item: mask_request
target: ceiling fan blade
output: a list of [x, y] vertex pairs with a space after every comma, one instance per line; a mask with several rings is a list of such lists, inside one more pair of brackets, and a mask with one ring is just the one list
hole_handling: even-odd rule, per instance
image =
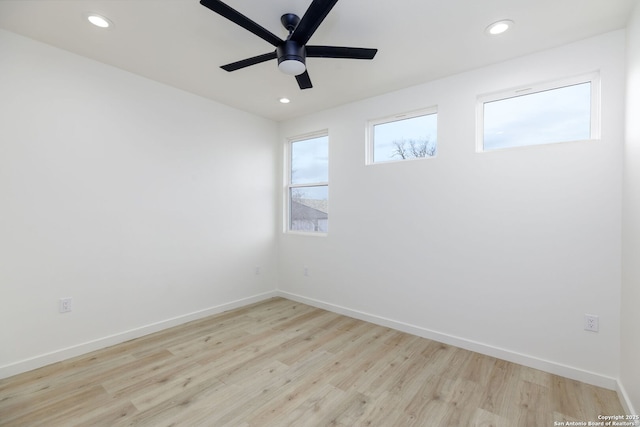
[[290, 38], [300, 44], [305, 45], [322, 22], [337, 2], [339, 0], [313, 0], [312, 4], [309, 7], [292, 34]]
[[251, 32], [276, 47], [284, 41], [266, 29], [224, 3], [218, 0], [201, 0], [200, 3], [204, 6]]
[[377, 49], [346, 47], [326, 46], [306, 46], [306, 57], [338, 58], [353, 59], [363, 59], [370, 60], [374, 58], [377, 52]]
[[296, 76], [296, 79], [301, 90], [302, 89], [308, 89], [313, 87], [308, 73], [306, 70], [305, 72], [301, 74]]
[[276, 51], [274, 51], [269, 53], [249, 58], [239, 61], [221, 66], [222, 69], [229, 72], [238, 70], [243, 68], [261, 63], [269, 60], [276, 59], [277, 57]]

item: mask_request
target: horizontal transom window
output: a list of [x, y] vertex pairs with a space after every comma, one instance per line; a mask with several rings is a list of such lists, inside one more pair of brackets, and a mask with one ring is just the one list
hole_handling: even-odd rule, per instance
[[369, 120], [367, 128], [367, 164], [434, 157], [437, 152], [437, 108], [433, 108], [407, 113], [400, 114], [376, 120]]
[[599, 80], [596, 74], [544, 84], [534, 85], [478, 97], [478, 138], [477, 147], [478, 151], [488, 151], [508, 148], [595, 139], [599, 138]]

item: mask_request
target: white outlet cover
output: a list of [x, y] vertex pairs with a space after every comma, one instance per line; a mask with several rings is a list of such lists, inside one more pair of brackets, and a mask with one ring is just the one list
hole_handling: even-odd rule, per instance
[[64, 313], [71, 312], [72, 310], [72, 298], [61, 298], [59, 301], [59, 311], [60, 313]]
[[599, 331], [599, 316], [587, 314], [585, 314], [584, 319], [584, 328], [586, 331], [597, 332]]

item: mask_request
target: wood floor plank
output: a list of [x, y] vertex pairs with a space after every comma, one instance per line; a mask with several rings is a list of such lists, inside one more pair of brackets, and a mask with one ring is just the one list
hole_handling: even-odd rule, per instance
[[533, 425], [531, 426], [542, 425], [548, 421], [544, 415], [552, 412], [549, 403], [549, 389], [538, 384], [523, 380], [519, 389], [518, 400], [515, 405], [512, 405], [512, 411], [509, 418], [517, 419], [518, 425]]
[[623, 410], [615, 392], [404, 333], [281, 298], [268, 300], [188, 323], [115, 346], [9, 378], [0, 381], [0, 426], [110, 426], [230, 426], [234, 427], [305, 426], [546, 426], [558, 421], [595, 421], [598, 414], [622, 414]]
[[510, 427], [514, 424], [509, 420], [505, 418], [495, 414], [482, 409], [478, 408], [476, 412], [473, 420], [471, 425], [475, 427]]
[[2, 420], [2, 425], [13, 425], [18, 426], [48, 424], [57, 425], [64, 420], [71, 420], [87, 411], [90, 408], [99, 406], [99, 402], [105, 402], [109, 400], [109, 396], [99, 384], [85, 389], [79, 390], [68, 393], [58, 400], [52, 401], [31, 401], [29, 406], [21, 408], [16, 411], [16, 407], [8, 411], [0, 411], [0, 420]]
[[[329, 413], [331, 408], [337, 406], [340, 402], [344, 400], [345, 392], [334, 387], [329, 384], [322, 384], [322, 386], [313, 392], [309, 393], [304, 401], [296, 407], [288, 411], [281, 411], [276, 407], [271, 407], [271, 418], [258, 417], [253, 420], [256, 423], [252, 425], [275, 425], [290, 426], [311, 427], [318, 426], [318, 420], [325, 414]], [[267, 423], [265, 424], [257, 424], [258, 423]]]
[[133, 405], [140, 411], [148, 410], [168, 400], [174, 399], [180, 390], [184, 390], [189, 387], [193, 387], [209, 379], [207, 370], [199, 365], [186, 365], [186, 366], [163, 373], [157, 376], [151, 376], [147, 379], [131, 385], [129, 387], [118, 389], [112, 396], [123, 399], [128, 398]]

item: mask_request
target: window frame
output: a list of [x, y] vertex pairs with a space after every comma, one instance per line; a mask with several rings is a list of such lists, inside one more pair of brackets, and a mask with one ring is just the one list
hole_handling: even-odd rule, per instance
[[[329, 198], [329, 165], [327, 164], [327, 182], [316, 182], [296, 184], [292, 184], [292, 156], [293, 150], [292, 148], [294, 143], [322, 137], [327, 137], [327, 155], [330, 156], [329, 135], [328, 129], [327, 129], [286, 138], [285, 147], [285, 166], [284, 170], [285, 174], [284, 185], [284, 213], [283, 217], [284, 221], [283, 228], [283, 232], [287, 234], [313, 236], [327, 236], [329, 232], [315, 231], [303, 231], [291, 229], [291, 190], [296, 188], [319, 187], [327, 187], [327, 202]], [[329, 208], [327, 204], [327, 215], [329, 215]]]
[[[438, 149], [438, 109], [437, 104], [433, 106], [401, 113], [397, 113], [392, 115], [374, 119], [367, 120], [366, 131], [365, 163], [367, 166], [402, 162], [416, 160], [432, 159], [437, 157]], [[396, 122], [424, 116], [432, 115], [436, 114], [436, 153], [432, 156], [418, 157], [406, 159], [389, 160], [374, 162], [375, 141], [374, 139], [375, 133], [374, 128], [378, 125]]]
[[[524, 85], [477, 96], [476, 105], [476, 153], [497, 152], [507, 150], [545, 146], [566, 143], [584, 141], [593, 141], [601, 139], [601, 123], [600, 116], [601, 112], [600, 83], [600, 75], [599, 71], [533, 84]], [[590, 137], [587, 139], [583, 139], [549, 142], [499, 148], [484, 150], [484, 105], [488, 103], [559, 89], [577, 85], [586, 83], [591, 83], [590, 100]]]

